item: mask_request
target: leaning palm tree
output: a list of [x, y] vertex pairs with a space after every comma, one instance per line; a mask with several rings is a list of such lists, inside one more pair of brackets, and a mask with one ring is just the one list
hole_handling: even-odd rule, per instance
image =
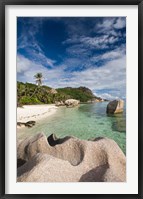
[[34, 75], [35, 80], [36, 78], [36, 82], [38, 85], [39, 88], [42, 84], [42, 81], [43, 77], [42, 73], [38, 73]]
[[43, 77], [42, 73], [38, 73], [34, 75], [34, 77], [36, 80], [36, 84], [38, 84], [38, 88], [37, 86], [35, 90], [33, 93], [30, 97], [31, 99], [39, 89], [42, 84], [42, 81]]

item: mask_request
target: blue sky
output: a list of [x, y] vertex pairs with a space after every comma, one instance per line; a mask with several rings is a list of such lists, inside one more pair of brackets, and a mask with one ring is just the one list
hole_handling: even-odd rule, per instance
[[85, 86], [91, 89], [95, 95], [110, 99], [121, 98], [126, 98], [126, 17], [57, 17], [18, 17], [17, 22], [17, 79], [18, 81], [35, 83], [34, 75], [38, 72], [42, 72], [44, 78], [42, 83], [54, 88], [65, 87], [69, 86], [74, 87]]

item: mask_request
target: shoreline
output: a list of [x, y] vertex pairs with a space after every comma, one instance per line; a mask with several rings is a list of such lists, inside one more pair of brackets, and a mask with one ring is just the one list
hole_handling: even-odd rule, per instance
[[17, 107], [17, 122], [22, 122], [24, 123], [30, 121], [37, 121], [43, 119], [52, 115], [57, 111], [58, 107], [55, 106], [55, 104], [45, 104], [47, 105], [43, 104], [45, 105], [25, 105], [22, 107]]
[[[55, 114], [55, 113], [59, 107], [54, 104], [39, 104], [35, 105], [24, 105], [21, 107], [17, 107], [17, 122], [25, 123], [29, 121], [38, 121], [50, 116], [54, 114]], [[78, 105], [87, 104], [93, 104], [91, 103], [81, 103]]]

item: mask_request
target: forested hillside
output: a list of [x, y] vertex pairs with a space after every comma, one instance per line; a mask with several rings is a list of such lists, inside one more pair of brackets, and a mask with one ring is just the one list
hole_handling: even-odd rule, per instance
[[70, 87], [54, 89], [44, 85], [38, 86], [35, 84], [29, 83], [17, 82], [17, 102], [18, 106], [24, 105], [27, 104], [49, 104], [54, 103], [57, 101], [64, 101], [71, 98], [74, 99], [80, 100], [80, 102], [85, 102], [97, 100], [101, 100], [101, 98], [94, 96], [94, 95], [91, 90], [85, 87], [74, 88]]

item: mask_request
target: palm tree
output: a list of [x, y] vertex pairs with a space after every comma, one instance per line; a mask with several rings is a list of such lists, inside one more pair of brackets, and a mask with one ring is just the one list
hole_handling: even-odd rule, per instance
[[39, 88], [42, 84], [42, 81], [43, 77], [42, 73], [38, 73], [34, 75], [34, 78], [36, 78], [36, 82], [38, 85]]
[[36, 83], [38, 84], [38, 88], [37, 86], [35, 90], [33, 93], [30, 97], [31, 99], [39, 89], [42, 84], [42, 81], [43, 77], [42, 73], [38, 73], [34, 75], [35, 80], [36, 78]]

